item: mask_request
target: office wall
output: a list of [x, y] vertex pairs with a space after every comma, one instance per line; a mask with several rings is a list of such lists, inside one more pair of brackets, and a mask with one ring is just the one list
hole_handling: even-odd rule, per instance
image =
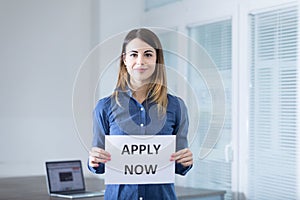
[[129, 0], [125, 1], [115, 0], [107, 0], [103, 1], [100, 1], [100, 18], [99, 16], [101, 29], [100, 36], [100, 41], [99, 45], [94, 50], [100, 50], [105, 52], [104, 55], [113, 58], [108, 66], [101, 65], [102, 69], [106, 68], [102, 74], [95, 69], [96, 73], [100, 73], [102, 75], [99, 77], [95, 77], [98, 79], [93, 81], [93, 87], [97, 86], [95, 93], [95, 100], [102, 97], [106, 96], [112, 93], [116, 82], [119, 64], [119, 57], [121, 50], [122, 41], [126, 33], [130, 30], [141, 26], [141, 17], [143, 13], [143, 0]]
[[78, 67], [91, 48], [91, 40], [95, 27], [91, 23], [92, 2], [76, 0], [58, 1], [44, 1], [30, 0], [26, 1], [8, 0], [0, 2], [0, 25], [1, 29], [0, 46], [0, 89], [1, 93], [0, 116], [0, 132], [1, 136], [0, 145], [0, 177], [11, 176], [24, 176], [44, 173], [44, 161], [48, 160], [71, 159], [79, 159], [86, 160], [87, 154], [76, 134], [72, 116], [72, 89], [74, 80]]
[[[90, 143], [92, 122], [90, 112], [86, 111], [81, 119], [86, 132], [77, 133], [73, 119], [72, 100], [73, 85], [80, 66], [89, 53], [99, 42], [104, 40], [112, 34], [139, 25], [138, 12], [127, 12], [141, 4], [134, 0], [127, 4], [116, 1], [82, 0], [28, 0], [24, 1], [14, 0], [1, 0], [0, 5], [0, 107], [0, 177], [37, 175], [44, 174], [44, 160], [81, 159], [85, 165], [88, 153], [84, 143]], [[81, 103], [86, 105], [82, 107], [92, 110], [94, 101], [92, 87], [93, 82], [89, 81], [91, 71], [84, 74], [84, 84], [80, 86], [86, 88], [81, 95]], [[85, 174], [89, 175], [86, 169]]]

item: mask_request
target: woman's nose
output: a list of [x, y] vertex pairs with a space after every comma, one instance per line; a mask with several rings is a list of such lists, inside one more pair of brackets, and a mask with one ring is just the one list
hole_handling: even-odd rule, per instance
[[137, 64], [142, 65], [144, 64], [144, 59], [142, 55], [138, 55], [137, 60]]

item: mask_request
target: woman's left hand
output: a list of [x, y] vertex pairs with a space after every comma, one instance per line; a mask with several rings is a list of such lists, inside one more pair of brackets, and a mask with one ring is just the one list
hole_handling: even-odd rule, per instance
[[175, 162], [180, 163], [185, 167], [189, 166], [193, 164], [193, 155], [191, 151], [187, 148], [180, 150], [176, 152], [171, 155], [170, 161], [177, 161]]

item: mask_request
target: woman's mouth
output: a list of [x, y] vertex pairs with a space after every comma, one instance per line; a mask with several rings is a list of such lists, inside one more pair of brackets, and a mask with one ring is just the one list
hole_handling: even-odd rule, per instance
[[146, 71], [147, 69], [148, 68], [137, 67], [139, 68], [135, 68], [134, 70], [141, 73]]

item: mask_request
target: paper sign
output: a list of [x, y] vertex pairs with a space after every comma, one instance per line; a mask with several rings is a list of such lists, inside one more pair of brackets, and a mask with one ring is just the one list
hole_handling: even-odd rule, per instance
[[143, 184], [166, 183], [174, 183], [175, 177], [175, 162], [170, 160], [171, 154], [175, 152], [175, 135], [138, 136], [134, 135], [126, 136], [112, 135], [114, 136], [105, 136], [105, 150], [111, 154], [111, 161], [108, 161], [105, 165], [105, 184]]

